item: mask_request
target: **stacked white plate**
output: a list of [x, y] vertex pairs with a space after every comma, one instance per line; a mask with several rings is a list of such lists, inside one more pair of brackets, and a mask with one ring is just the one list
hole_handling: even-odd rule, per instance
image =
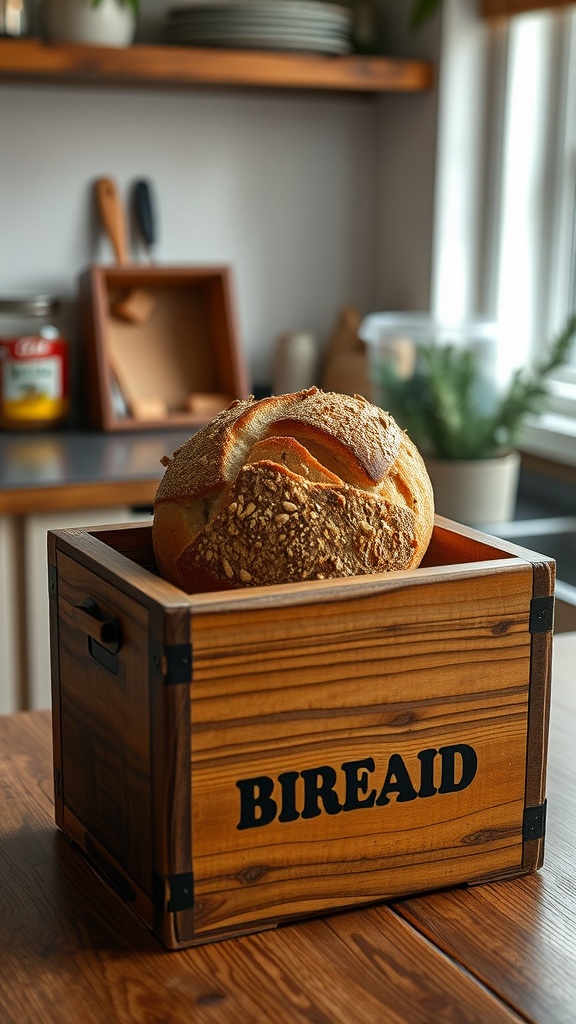
[[166, 40], [173, 44], [226, 48], [301, 51], [335, 54], [345, 54], [351, 51], [351, 10], [325, 0], [200, 0], [168, 10], [166, 21]]

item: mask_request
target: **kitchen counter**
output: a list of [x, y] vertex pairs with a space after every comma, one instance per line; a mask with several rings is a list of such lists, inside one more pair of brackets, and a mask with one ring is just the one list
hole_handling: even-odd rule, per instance
[[148, 518], [164, 470], [160, 460], [184, 442], [193, 430], [187, 428], [183, 431], [162, 430], [124, 434], [77, 431], [0, 433], [0, 649], [3, 659], [3, 673], [0, 677], [0, 712], [50, 706], [50, 692], [46, 535], [48, 530]]
[[163, 456], [171, 453], [191, 435], [191, 429], [122, 434], [106, 434], [91, 432], [0, 433], [0, 513], [17, 514], [68, 508], [103, 507], [113, 504], [140, 506], [152, 503], [163, 469], [160, 461]]
[[[192, 428], [119, 433], [104, 433], [93, 431], [0, 432], [0, 513], [22, 515], [31, 512], [69, 508], [100, 507], [118, 503], [140, 506], [151, 504], [163, 471], [160, 458], [171, 453], [191, 435]], [[576, 514], [576, 474], [568, 476], [565, 468], [524, 455], [515, 519], [524, 519], [549, 516]]]

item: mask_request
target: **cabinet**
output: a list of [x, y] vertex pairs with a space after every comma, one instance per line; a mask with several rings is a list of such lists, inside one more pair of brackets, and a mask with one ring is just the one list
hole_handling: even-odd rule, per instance
[[51, 700], [49, 614], [48, 577], [47, 570], [47, 530], [77, 527], [81, 525], [102, 525], [143, 520], [142, 512], [133, 512], [127, 507], [114, 508], [38, 514], [25, 517], [23, 527], [24, 564], [26, 607], [24, 622], [28, 686], [28, 706], [32, 708], [45, 708], [50, 706]]
[[44, 512], [21, 516], [0, 515], [0, 649], [3, 653], [3, 664], [0, 679], [0, 713], [10, 713], [21, 708], [36, 709], [51, 707], [49, 613], [47, 558], [47, 530], [128, 522], [146, 519], [145, 514], [123, 506], [115, 507]]
[[107, 435], [62, 431], [58, 432], [18, 433], [0, 432], [0, 714], [27, 708], [44, 708], [50, 706], [49, 616], [46, 535], [48, 530], [146, 520], [163, 470], [161, 458], [174, 450], [189, 437], [189, 431], [158, 431], [139, 436]]

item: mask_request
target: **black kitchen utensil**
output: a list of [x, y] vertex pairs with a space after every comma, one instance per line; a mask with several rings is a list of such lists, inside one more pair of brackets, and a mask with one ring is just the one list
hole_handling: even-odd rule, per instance
[[156, 217], [152, 186], [148, 180], [140, 179], [133, 184], [133, 209], [135, 221], [140, 236], [151, 262], [153, 261], [153, 248], [157, 241]]

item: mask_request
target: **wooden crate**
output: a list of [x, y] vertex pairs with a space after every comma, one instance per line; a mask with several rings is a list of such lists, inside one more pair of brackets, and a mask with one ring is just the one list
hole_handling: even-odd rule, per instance
[[248, 373], [241, 347], [232, 290], [231, 269], [225, 266], [201, 267], [92, 266], [80, 276], [80, 310], [86, 350], [86, 370], [88, 418], [92, 426], [103, 431], [119, 431], [202, 426], [234, 399], [248, 397]]
[[188, 596], [156, 575], [149, 526], [142, 524], [49, 533], [56, 822], [168, 948], [178, 948], [271, 927], [287, 920], [442, 887], [506, 878], [536, 870], [543, 860], [545, 781], [555, 562], [438, 517], [424, 566], [414, 571]]

